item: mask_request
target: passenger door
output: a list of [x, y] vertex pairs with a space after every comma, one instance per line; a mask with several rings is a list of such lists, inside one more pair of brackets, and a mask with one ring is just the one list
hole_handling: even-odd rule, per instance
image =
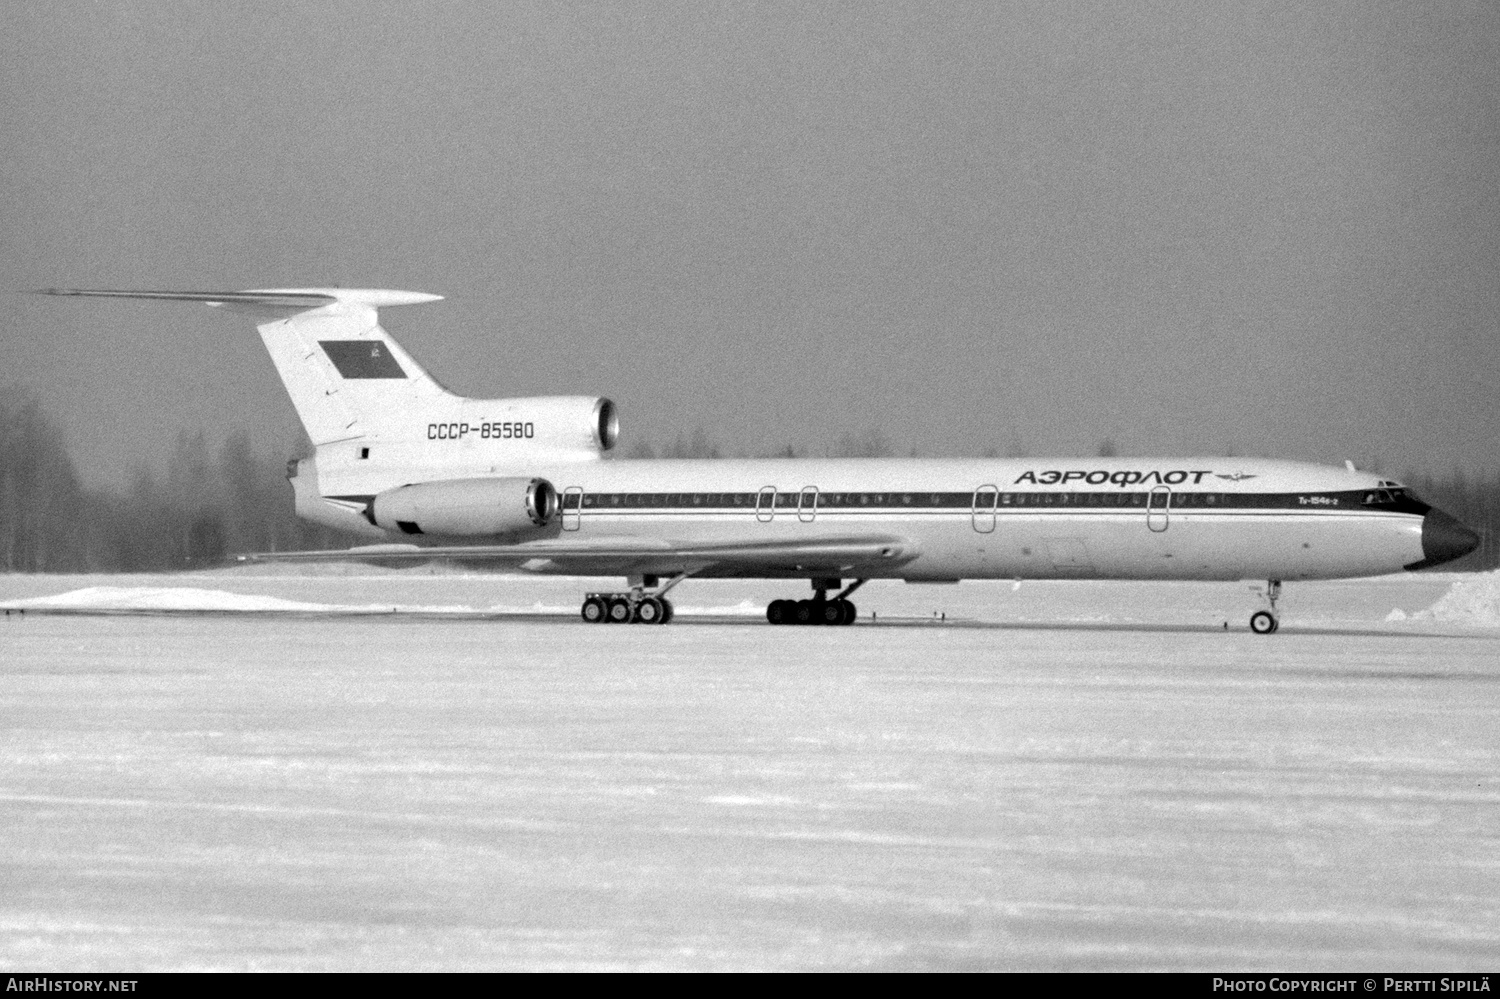
[[776, 486], [765, 486], [760, 489], [758, 493], [755, 511], [757, 520], [761, 522], [769, 522], [774, 518], [777, 493]]
[[971, 510], [971, 518], [973, 529], [979, 533], [992, 533], [995, 529], [999, 491], [995, 485], [985, 485], [977, 488], [973, 495]]
[[1168, 529], [1171, 499], [1171, 489], [1167, 485], [1155, 486], [1148, 495], [1147, 508], [1147, 527], [1154, 532], [1164, 532]]
[[813, 486], [806, 486], [800, 492], [797, 512], [799, 521], [806, 523], [812, 522], [816, 516], [818, 497], [818, 488]]
[[562, 499], [562, 515], [561, 530], [566, 531], [578, 531], [581, 525], [581, 511], [583, 503], [583, 491], [581, 487], [572, 486], [565, 488]]

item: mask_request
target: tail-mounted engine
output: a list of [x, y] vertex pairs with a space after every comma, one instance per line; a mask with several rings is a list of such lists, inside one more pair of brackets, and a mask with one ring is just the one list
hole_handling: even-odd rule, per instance
[[619, 436], [619, 420], [615, 404], [607, 398], [601, 398], [596, 401], [592, 412], [595, 438], [601, 450], [609, 450], [613, 448]]
[[494, 400], [463, 400], [462, 411], [424, 426], [426, 437], [439, 452], [458, 444], [492, 461], [506, 461], [512, 454], [552, 452], [549, 457], [569, 457], [600, 454], [613, 448], [620, 432], [616, 405], [610, 399], [590, 397], [525, 397]]
[[515, 478], [463, 479], [406, 485], [377, 494], [370, 506], [370, 519], [381, 528], [411, 534], [455, 535], [510, 535], [536, 532], [550, 525], [558, 515], [561, 502], [555, 489], [545, 478]]

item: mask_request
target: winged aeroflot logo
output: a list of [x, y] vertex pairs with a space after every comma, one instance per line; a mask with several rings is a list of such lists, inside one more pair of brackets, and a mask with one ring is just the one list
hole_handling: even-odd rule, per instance
[[1238, 471], [1232, 474], [1228, 474], [1214, 473], [1218, 478], [1237, 482], [1248, 479], [1258, 478], [1257, 474], [1243, 473]]

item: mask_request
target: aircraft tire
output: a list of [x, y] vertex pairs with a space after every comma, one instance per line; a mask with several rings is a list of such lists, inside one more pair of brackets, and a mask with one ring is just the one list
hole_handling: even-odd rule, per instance
[[790, 615], [787, 613], [786, 606], [787, 601], [778, 599], [771, 602], [767, 608], [767, 619], [770, 624], [775, 625], [790, 623], [789, 619]]
[[674, 615], [674, 607], [670, 600], [664, 598], [660, 598], [662, 606], [663, 612], [660, 622], [662, 624], [670, 623]]
[[624, 597], [616, 597], [610, 600], [608, 607], [607, 622], [612, 623], [629, 623], [633, 618], [633, 612], [628, 599]]
[[794, 603], [792, 618], [793, 623], [802, 625], [818, 623], [815, 617], [813, 604], [812, 600], [801, 600]]
[[841, 624], [844, 614], [843, 601], [836, 600], [823, 602], [820, 606], [815, 603], [815, 624], [834, 626]]
[[659, 624], [663, 622], [664, 611], [660, 599], [653, 597], [645, 597], [636, 604], [631, 623], [649, 624]]
[[1278, 630], [1279, 622], [1276, 617], [1267, 611], [1258, 611], [1251, 616], [1250, 625], [1252, 632], [1259, 634], [1270, 634]]
[[607, 608], [604, 600], [597, 597], [590, 597], [584, 601], [581, 610], [582, 620], [587, 623], [603, 623], [607, 618]]
[[857, 610], [856, 606], [853, 602], [846, 599], [841, 599], [837, 602], [841, 608], [841, 613], [840, 618], [837, 623], [841, 626], [851, 625], [857, 619]]

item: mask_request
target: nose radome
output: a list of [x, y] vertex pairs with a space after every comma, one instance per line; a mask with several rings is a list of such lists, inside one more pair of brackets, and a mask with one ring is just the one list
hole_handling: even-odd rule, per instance
[[1423, 517], [1421, 540], [1424, 557], [1422, 561], [1406, 566], [1408, 570], [1423, 569], [1452, 561], [1466, 555], [1477, 547], [1480, 540], [1477, 534], [1455, 518], [1434, 508], [1429, 510]]

